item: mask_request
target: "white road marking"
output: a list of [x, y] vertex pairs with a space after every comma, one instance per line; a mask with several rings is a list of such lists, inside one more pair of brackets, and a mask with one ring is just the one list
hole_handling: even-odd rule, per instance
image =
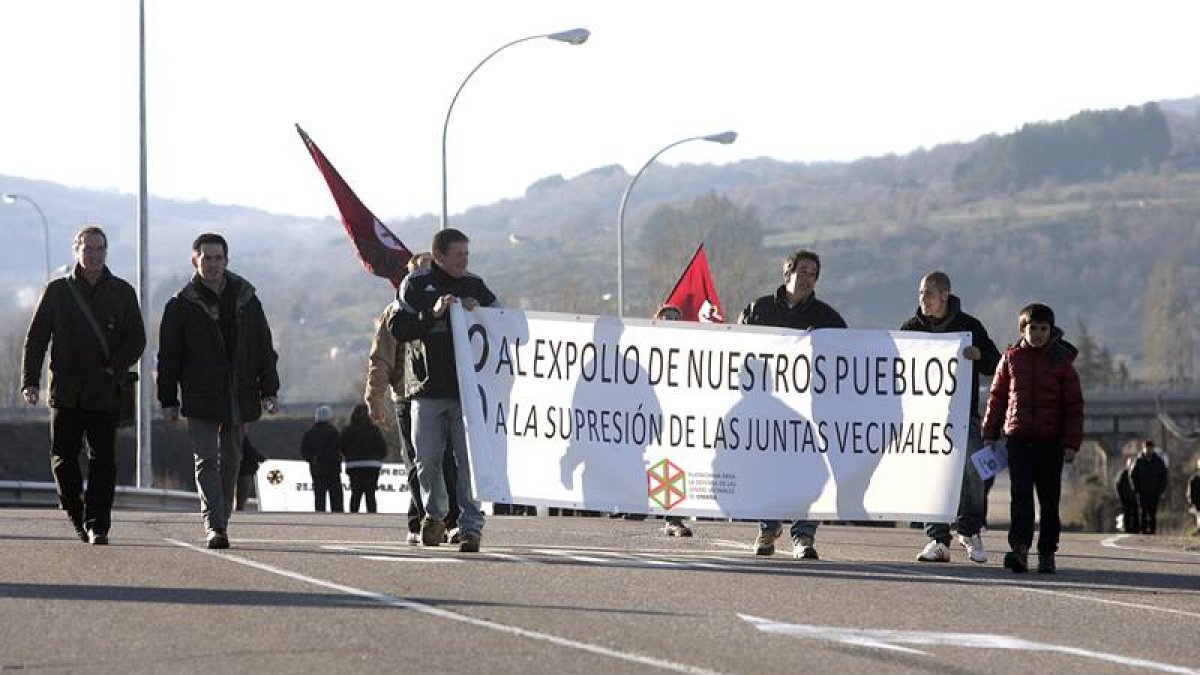
[[945, 646], [978, 649], [995, 649], [1061, 653], [1131, 667], [1187, 675], [1195, 675], [1200, 672], [1190, 668], [1080, 648], [1038, 642], [1004, 635], [973, 633], [941, 633], [935, 632], [863, 629], [784, 623], [743, 614], [737, 615], [762, 632], [821, 640], [828, 640], [856, 646], [932, 656], [930, 653], [900, 645]]
[[718, 671], [614, 649], [488, 620], [478, 619], [407, 599], [357, 588], [309, 576], [249, 559], [233, 554], [205, 549], [189, 543], [167, 538], [169, 543], [201, 553], [294, 580], [377, 602], [384, 605], [408, 610], [477, 627], [526, 638], [641, 665], [677, 672], [701, 675], [721, 675]]
[[459, 563], [464, 562], [460, 559], [445, 557], [421, 556], [396, 556], [374, 555], [360, 555], [359, 558], [372, 561], [395, 562], [422, 563]]
[[482, 555], [495, 558], [502, 560], [519, 563], [538, 564], [544, 564], [542, 561], [532, 558], [490, 551], [484, 551]]
[[[975, 584], [995, 586], [1032, 593], [1062, 597], [1109, 605], [1177, 615], [1200, 619], [1200, 613], [1096, 597], [1045, 588], [1032, 587], [1017, 581], [1009, 581], [998, 579], [969, 579], [948, 575], [909, 572], [901, 568], [893, 568], [883, 564], [882, 569], [889, 569], [899, 572], [898, 576], [904, 576], [946, 580], [959, 582], [968, 581]], [[1126, 586], [1099, 584], [1090, 584], [1096, 590], [1115, 590], [1120, 591], [1129, 590]]]
[[1105, 547], [1123, 550], [1128, 550], [1146, 552], [1169, 555], [1192, 556], [1200, 556], [1200, 552], [1192, 551], [1185, 551], [1157, 548], [1128, 546], [1120, 544], [1121, 540], [1132, 536], [1128, 534], [1119, 534], [1103, 540], [1099, 543]]

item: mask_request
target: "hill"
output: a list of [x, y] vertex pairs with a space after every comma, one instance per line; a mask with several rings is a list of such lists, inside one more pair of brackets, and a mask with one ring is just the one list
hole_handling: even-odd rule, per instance
[[[1033, 124], [1010, 134], [848, 163], [802, 164], [761, 158], [724, 165], [654, 166], [639, 182], [626, 215], [626, 314], [644, 317], [664, 295], [696, 245], [706, 239], [723, 303], [732, 318], [744, 304], [778, 284], [778, 261], [793, 248], [810, 247], [821, 253], [824, 268], [817, 293], [842, 311], [852, 326], [893, 328], [912, 312], [919, 276], [933, 268], [948, 271], [967, 309], [981, 318], [1001, 345], [1015, 338], [1014, 314], [1034, 299], [1053, 305], [1069, 334], [1086, 327], [1089, 336], [1139, 376], [1151, 377], [1162, 331], [1188, 336], [1194, 378], [1200, 271], [1200, 97]], [[231, 267], [254, 281], [268, 311], [281, 353], [285, 397], [290, 400], [348, 400], [358, 393], [373, 319], [393, 294], [389, 284], [362, 272], [338, 221], [272, 214], [244, 207], [151, 199], [151, 303], [158, 308], [189, 276], [189, 243], [199, 231], [223, 231], [231, 241]], [[473, 237], [472, 267], [488, 279], [508, 306], [553, 311], [615, 313], [615, 236], [617, 204], [630, 175], [621, 167], [609, 165], [571, 178], [553, 175], [531, 184], [523, 196], [452, 215], [452, 223]], [[133, 196], [0, 176], [0, 191], [33, 194], [51, 219], [55, 264], [69, 262], [69, 235], [83, 222], [101, 221], [110, 231], [110, 266], [127, 278], [134, 276], [135, 208]], [[40, 225], [31, 209], [4, 207], [0, 219], [10, 244], [0, 249], [1, 379], [14, 368], [11, 361], [42, 275]], [[426, 248], [438, 219], [426, 216], [388, 223], [414, 249]], [[1140, 116], [1149, 132], [1114, 155], [1101, 152], [1130, 116]], [[1145, 326], [1150, 304], [1177, 307], [1158, 328]], [[1056, 142], [1052, 156], [1011, 151]], [[982, 162], [993, 168], [978, 174], [1007, 180], [962, 180]], [[1087, 158], [1088, 172], [1072, 173]]]

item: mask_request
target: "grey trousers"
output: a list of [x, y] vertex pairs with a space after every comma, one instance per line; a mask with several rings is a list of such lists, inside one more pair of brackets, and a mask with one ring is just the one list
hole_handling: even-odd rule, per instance
[[472, 498], [470, 473], [461, 405], [459, 399], [414, 399], [411, 408], [414, 443], [416, 450], [416, 466], [427, 518], [435, 520], [444, 520], [449, 512], [449, 499], [443, 472], [443, 461], [448, 442], [452, 449], [457, 468], [457, 500], [461, 511], [458, 522], [461, 533], [479, 536], [483, 528], [484, 518], [479, 502]]
[[221, 422], [192, 418], [188, 418], [187, 429], [194, 456], [196, 482], [200, 498], [200, 504], [206, 530], [224, 530], [232, 513], [242, 455], [242, 425], [238, 423]]

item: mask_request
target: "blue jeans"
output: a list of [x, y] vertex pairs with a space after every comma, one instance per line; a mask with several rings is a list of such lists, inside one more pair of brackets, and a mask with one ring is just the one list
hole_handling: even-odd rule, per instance
[[[790, 534], [793, 542], [798, 541], [801, 537], [814, 538], [820, 521], [802, 520], [797, 520], [792, 523], [790, 530]], [[770, 531], [779, 528], [781, 521], [776, 520], [764, 520], [759, 523], [760, 531]]]
[[479, 503], [472, 497], [470, 471], [461, 406], [459, 399], [443, 399], [427, 398], [413, 400], [411, 404], [413, 439], [416, 450], [416, 467], [427, 518], [434, 520], [445, 520], [450, 510], [449, 496], [443, 473], [444, 454], [449, 444], [457, 466], [457, 498], [460, 512], [458, 526], [463, 535], [480, 536], [484, 523], [484, 517]]
[[[982, 446], [981, 434], [978, 419], [972, 418], [968, 426], [967, 452], [961, 484], [960, 501], [955, 525], [960, 534], [969, 537], [979, 534], [985, 522], [986, 516], [986, 489], [984, 480], [980, 477], [970, 456]], [[948, 545], [951, 541], [951, 523], [925, 523], [925, 530], [928, 538]]]

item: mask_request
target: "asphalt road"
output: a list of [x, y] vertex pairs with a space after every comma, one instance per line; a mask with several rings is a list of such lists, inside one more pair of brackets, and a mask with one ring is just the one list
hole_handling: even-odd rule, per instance
[[985, 565], [970, 564], [960, 549], [949, 564], [916, 564], [924, 539], [921, 530], [822, 526], [817, 541], [822, 561], [793, 561], [786, 541], [773, 558], [755, 557], [749, 550], [754, 524], [698, 522], [694, 539], [667, 539], [658, 531], [660, 521], [633, 522], [607, 519], [494, 517], [489, 519], [481, 554], [404, 545], [400, 519], [382, 515], [238, 514], [230, 528], [233, 549], [220, 553], [204, 551], [198, 515], [126, 511], [116, 512], [110, 547], [91, 547], [76, 540], [63, 514], [52, 510], [0, 509], [0, 671], [293, 673], [372, 672], [565, 674], [570, 673], [767, 673], [832, 672], [1059, 673], [1200, 672], [1200, 546], [1178, 539], [1082, 534], [1065, 534], [1057, 575], [1013, 575], [1000, 567], [1004, 532], [985, 535], [993, 558]]

